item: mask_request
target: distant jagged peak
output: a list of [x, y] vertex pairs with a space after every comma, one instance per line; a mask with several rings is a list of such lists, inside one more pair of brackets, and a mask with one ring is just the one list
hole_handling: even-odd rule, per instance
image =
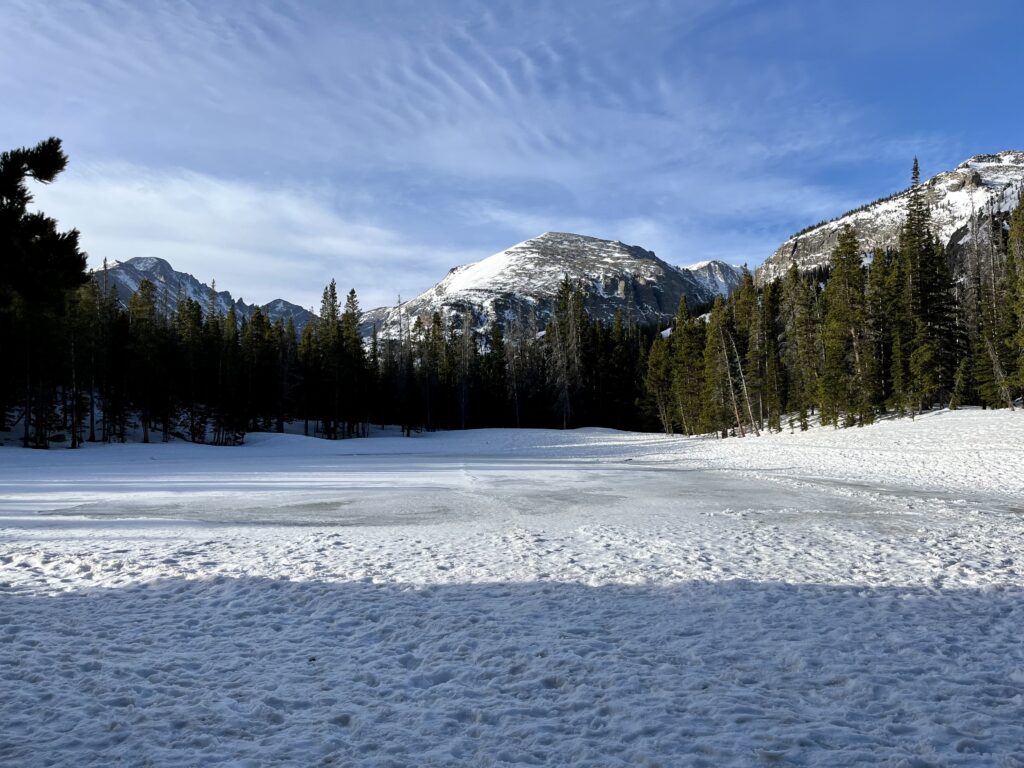
[[[144, 281], [148, 280], [158, 287], [162, 305], [165, 311], [172, 313], [176, 311], [179, 300], [190, 299], [196, 302], [205, 310], [212, 305], [218, 312], [225, 315], [232, 307], [240, 318], [252, 316], [257, 305], [249, 305], [242, 298], [234, 299], [229, 291], [221, 290], [215, 292], [211, 286], [200, 281], [191, 274], [175, 270], [169, 262], [159, 257], [143, 256], [108, 263], [105, 273], [101, 270], [96, 271], [97, 279], [109, 281], [122, 303], [126, 304]], [[299, 331], [315, 316], [310, 311], [282, 299], [277, 299], [259, 307], [271, 320], [293, 321]]]
[[693, 271], [697, 271], [711, 268], [736, 271], [737, 272], [742, 271], [742, 266], [733, 264], [717, 259], [703, 260], [686, 265], [682, 265], [678, 268]]
[[720, 260], [705, 260], [678, 268], [689, 273], [711, 293], [727, 297], [742, 284], [744, 267], [736, 266]]
[[141, 271], [148, 271], [167, 270], [174, 271], [169, 262], [162, 258], [150, 256], [142, 256], [128, 259], [122, 262], [114, 262], [114, 264], [123, 264], [132, 267]]

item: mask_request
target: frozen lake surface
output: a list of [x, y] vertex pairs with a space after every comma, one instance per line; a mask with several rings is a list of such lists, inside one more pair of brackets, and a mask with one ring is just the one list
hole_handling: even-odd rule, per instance
[[0, 451], [0, 764], [133, 765], [796, 765], [1024, 765], [1024, 414], [966, 411], [843, 431], [821, 430], [744, 440], [688, 439], [607, 431], [481, 431], [329, 442], [284, 435], [253, 435], [242, 448], [169, 445], [90, 446], [80, 451]]

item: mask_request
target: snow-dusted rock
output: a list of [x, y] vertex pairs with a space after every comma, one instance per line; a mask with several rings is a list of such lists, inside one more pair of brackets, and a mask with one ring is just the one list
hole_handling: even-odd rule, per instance
[[[922, 182], [936, 232], [944, 244], [961, 245], [969, 239], [971, 219], [975, 216], [1005, 216], [1017, 203], [1024, 180], [1024, 151], [1009, 150], [994, 154], [976, 155], [952, 169]], [[758, 282], [766, 282], [782, 276], [794, 262], [801, 270], [827, 265], [841, 229], [848, 224], [854, 227], [866, 253], [897, 245], [900, 228], [905, 220], [909, 189], [876, 202], [790, 237], [756, 271]]]
[[[138, 289], [144, 279], [153, 283], [157, 290], [158, 309], [168, 315], [174, 312], [180, 300], [191, 299], [199, 303], [206, 311], [214, 303], [218, 312], [225, 314], [233, 305], [239, 318], [250, 316], [256, 305], [248, 305], [241, 299], [234, 299], [228, 291], [214, 292], [211, 287], [190, 274], [177, 271], [164, 259], [152, 257], [137, 257], [121, 262], [114, 262], [105, 270], [99, 270], [96, 275], [100, 285], [113, 287], [122, 303], [126, 303]], [[282, 299], [276, 299], [260, 308], [272, 321], [292, 319], [298, 331], [314, 316], [310, 311]]]
[[587, 309], [592, 318], [610, 322], [617, 311], [639, 323], [667, 322], [676, 313], [680, 298], [685, 296], [691, 308], [706, 306], [720, 293], [728, 293], [738, 280], [734, 268], [719, 262], [708, 262], [693, 271], [671, 265], [641, 247], [570, 233], [547, 232], [475, 263], [453, 268], [439, 283], [398, 307], [383, 307], [365, 313], [363, 330], [368, 334], [375, 324], [382, 335], [396, 334], [401, 324], [408, 328], [419, 317], [427, 324], [435, 311], [459, 327], [466, 312], [471, 315], [473, 327], [481, 332], [496, 319], [506, 324], [542, 325], [552, 312], [559, 286], [565, 276], [581, 283], [587, 295]]
[[713, 295], [727, 297], [741, 284], [743, 273], [742, 268], [717, 260], [697, 262], [688, 266], [679, 267], [680, 270], [687, 271]]

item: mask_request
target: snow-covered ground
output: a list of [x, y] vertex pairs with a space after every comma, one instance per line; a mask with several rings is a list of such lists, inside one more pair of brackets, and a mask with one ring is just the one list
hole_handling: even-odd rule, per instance
[[480, 431], [333, 442], [257, 434], [242, 448], [166, 445], [89, 446], [79, 452], [0, 449], [0, 760], [5, 765], [761, 765], [1024, 766], [1024, 414], [965, 411], [842, 431], [822, 430], [744, 440], [687, 439], [606, 431]]

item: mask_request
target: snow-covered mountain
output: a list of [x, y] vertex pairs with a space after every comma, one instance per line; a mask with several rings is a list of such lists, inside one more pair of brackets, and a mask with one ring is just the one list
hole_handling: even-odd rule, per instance
[[[719, 261], [706, 261], [686, 267], [672, 266], [641, 247], [574, 234], [547, 232], [480, 261], [451, 269], [435, 286], [398, 307], [381, 307], [364, 312], [362, 329], [368, 336], [375, 326], [382, 335], [394, 335], [420, 318], [427, 324], [436, 311], [449, 323], [461, 328], [463, 315], [469, 311], [474, 328], [483, 333], [495, 318], [507, 324], [542, 327], [552, 310], [560, 283], [565, 276], [581, 282], [587, 295], [587, 308], [592, 318], [610, 322], [618, 310], [638, 323], [669, 322], [684, 295], [691, 310], [704, 310], [719, 294], [727, 296], [741, 282], [741, 269]], [[233, 306], [240, 317], [249, 316], [254, 308], [226, 291], [216, 292], [190, 274], [177, 271], [162, 258], [139, 257], [112, 264], [96, 278], [114, 287], [121, 301], [126, 303], [146, 278], [157, 286], [160, 310], [173, 314], [180, 298], [191, 298], [207, 308], [212, 300], [221, 314]], [[260, 307], [273, 320], [291, 318], [299, 331], [316, 315], [281, 298]]]
[[[955, 247], [969, 240], [972, 220], [976, 215], [984, 217], [1005, 216], [1017, 203], [1024, 180], [1024, 151], [1009, 150], [993, 154], [973, 156], [952, 170], [940, 173], [923, 183], [936, 232], [945, 244]], [[841, 229], [848, 224], [854, 227], [866, 253], [897, 244], [899, 230], [905, 218], [909, 189], [875, 202], [830, 221], [810, 228], [789, 238], [758, 269], [756, 275], [759, 282], [766, 282], [782, 276], [793, 262], [803, 270], [827, 264]]]
[[[188, 298], [198, 302], [205, 310], [213, 300], [219, 312], [224, 315], [233, 305], [239, 318], [250, 316], [255, 306], [244, 303], [241, 299], [235, 300], [228, 291], [213, 292], [210, 286], [201, 282], [191, 274], [176, 271], [166, 260], [152, 257], [136, 257], [123, 262], [113, 262], [105, 271], [99, 270], [96, 274], [97, 280], [115, 289], [121, 302], [126, 303], [137, 290], [143, 280], [148, 280], [156, 286], [158, 298], [158, 309], [167, 314], [173, 314], [179, 301]], [[276, 299], [260, 308], [272, 321], [293, 319], [297, 330], [301, 330], [314, 316], [310, 311], [282, 299]]]
[[742, 283], [743, 268], [717, 260], [699, 262], [686, 266], [679, 267], [680, 270], [688, 271], [696, 280], [704, 285], [709, 292], [727, 297]]
[[541, 326], [552, 312], [559, 285], [565, 276], [582, 283], [587, 295], [587, 308], [592, 318], [611, 322], [616, 310], [640, 323], [666, 322], [674, 316], [683, 295], [693, 310], [710, 304], [718, 293], [727, 293], [736, 283], [735, 268], [720, 262], [708, 262], [693, 271], [672, 266], [641, 247], [569, 233], [547, 232], [475, 263], [453, 268], [441, 281], [427, 291], [397, 307], [383, 307], [364, 313], [363, 330], [368, 334], [375, 325], [384, 336], [396, 333], [402, 324], [407, 328], [419, 317], [427, 324], [435, 311], [459, 327], [466, 312], [471, 314], [473, 327], [481, 331], [497, 318], [505, 325]]

